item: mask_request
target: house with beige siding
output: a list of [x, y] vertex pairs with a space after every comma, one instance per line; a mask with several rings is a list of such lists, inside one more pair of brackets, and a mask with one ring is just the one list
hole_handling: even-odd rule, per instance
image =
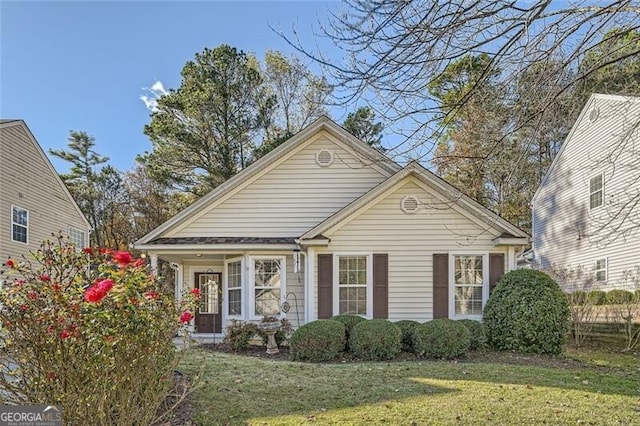
[[200, 289], [203, 302], [193, 324], [198, 333], [222, 333], [230, 320], [258, 321], [265, 316], [285, 316], [295, 326], [340, 314], [355, 314], [368, 318], [407, 319], [423, 321], [441, 317], [479, 319], [492, 287], [504, 272], [515, 268], [515, 255], [529, 240], [527, 234], [475, 202], [415, 162], [403, 167], [356, 138], [327, 118], [323, 117], [135, 243], [135, 248], [148, 253], [154, 263], [160, 258], [171, 263], [176, 271], [176, 297], [195, 287]]
[[0, 120], [0, 258], [3, 264], [8, 257], [17, 259], [39, 249], [42, 241], [51, 237], [52, 233], [61, 232], [79, 247], [85, 247], [88, 243], [90, 226], [48, 158], [23, 120]]
[[563, 144], [533, 198], [532, 205], [533, 263], [535, 267], [569, 272], [569, 277], [564, 284], [568, 291], [596, 289], [610, 290], [615, 288], [635, 290], [640, 282], [640, 98], [635, 97], [594, 94], [589, 99]]

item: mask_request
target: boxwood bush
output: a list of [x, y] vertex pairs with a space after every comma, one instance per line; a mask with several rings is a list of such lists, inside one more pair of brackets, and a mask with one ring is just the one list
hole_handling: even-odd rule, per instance
[[463, 323], [448, 319], [436, 319], [417, 326], [414, 331], [414, 346], [416, 354], [423, 357], [453, 359], [465, 355], [470, 346], [470, 333]]
[[569, 310], [567, 298], [555, 281], [544, 272], [533, 270], [515, 270], [504, 275], [493, 291], [484, 310], [484, 322], [489, 345], [498, 350], [513, 350], [523, 352], [550, 354], [559, 354], [565, 342], [569, 326]]
[[606, 297], [606, 303], [610, 305], [620, 305], [624, 304], [633, 303], [634, 299], [634, 293], [626, 290], [621, 290], [618, 289], [607, 292]]
[[350, 352], [355, 356], [361, 359], [368, 360], [378, 360], [391, 359], [401, 352], [402, 344], [402, 333], [399, 327], [390, 321], [382, 319], [373, 319], [360, 322], [354, 326], [351, 332], [349, 343]]
[[295, 330], [290, 339], [290, 355], [293, 360], [297, 360], [317, 362], [328, 361], [334, 360], [345, 349], [345, 328], [344, 324], [338, 321], [330, 320], [317, 320], [306, 324]]
[[342, 315], [333, 316], [331, 319], [335, 321], [338, 321], [344, 324], [345, 327], [346, 339], [345, 347], [347, 351], [349, 348], [349, 343], [351, 331], [353, 327], [361, 322], [366, 321], [366, 318], [356, 315], [352, 315], [344, 314]]
[[402, 351], [412, 353], [414, 352], [413, 341], [413, 333], [415, 329], [420, 323], [416, 321], [410, 320], [402, 320], [395, 323], [400, 329], [402, 333]]
[[225, 330], [224, 343], [229, 344], [232, 349], [237, 352], [246, 350], [249, 346], [250, 340], [259, 333], [257, 325], [253, 323], [236, 320], [231, 320], [231, 321]]
[[605, 291], [597, 290], [593, 290], [588, 293], [588, 299], [591, 304], [596, 305], [602, 305], [606, 304], [606, 299], [607, 299]]
[[468, 319], [463, 319], [458, 321], [466, 327], [470, 334], [470, 345], [469, 349], [474, 350], [481, 349], [486, 346], [487, 339], [485, 329], [483, 323], [479, 321]]

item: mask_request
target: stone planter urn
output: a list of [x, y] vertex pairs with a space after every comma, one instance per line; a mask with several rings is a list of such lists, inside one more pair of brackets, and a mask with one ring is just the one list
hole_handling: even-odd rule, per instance
[[275, 339], [275, 334], [280, 328], [280, 322], [266, 322], [258, 324], [258, 328], [264, 332], [267, 336], [267, 347], [266, 354], [270, 355], [279, 353], [279, 349]]

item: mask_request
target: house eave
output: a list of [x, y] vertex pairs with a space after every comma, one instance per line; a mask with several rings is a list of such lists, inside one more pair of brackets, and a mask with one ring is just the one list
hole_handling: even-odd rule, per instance
[[496, 246], [517, 246], [528, 245], [531, 240], [527, 237], [520, 237], [522, 238], [514, 237], [499, 237], [492, 240], [495, 247]]
[[151, 252], [159, 252], [186, 253], [190, 252], [205, 253], [223, 253], [229, 251], [264, 251], [268, 250], [275, 251], [291, 251], [299, 247], [297, 244], [229, 244], [209, 245], [199, 244], [183, 245], [173, 244], [169, 245], [155, 244], [136, 244], [132, 247], [136, 250]]
[[306, 247], [309, 246], [321, 246], [325, 247], [328, 246], [331, 241], [331, 239], [327, 238], [310, 238], [306, 239], [303, 239], [297, 240], [300, 246]]

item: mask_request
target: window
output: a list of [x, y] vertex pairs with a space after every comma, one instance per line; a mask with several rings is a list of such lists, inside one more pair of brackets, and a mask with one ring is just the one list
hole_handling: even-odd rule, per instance
[[16, 206], [12, 206], [12, 241], [24, 243], [28, 243], [28, 211]]
[[453, 307], [454, 317], [462, 318], [466, 317], [471, 318], [481, 318], [483, 309], [488, 293], [488, 263], [485, 255], [453, 255]]
[[335, 258], [337, 263], [334, 267], [335, 274], [334, 281], [337, 285], [337, 296], [334, 303], [334, 312], [337, 314], [348, 314], [366, 316], [370, 316], [372, 309], [372, 264], [370, 255], [337, 255]]
[[590, 199], [589, 201], [590, 205], [590, 209], [593, 209], [602, 206], [604, 201], [604, 196], [603, 192], [604, 188], [603, 174], [600, 174], [590, 179]]
[[284, 258], [253, 258], [253, 300], [254, 310], [253, 315], [256, 317], [276, 315], [280, 314], [281, 295], [284, 290]]
[[69, 243], [73, 244], [76, 248], [82, 248], [86, 247], [86, 245], [85, 232], [82, 231], [78, 229], [74, 228], [70, 227], [72, 228], [69, 228]]
[[227, 300], [228, 316], [242, 316], [242, 264], [241, 260], [239, 260], [227, 263]]
[[595, 271], [596, 281], [601, 282], [606, 282], [607, 280], [607, 263], [608, 263], [606, 258], [602, 259], [600, 259], [596, 260]]

